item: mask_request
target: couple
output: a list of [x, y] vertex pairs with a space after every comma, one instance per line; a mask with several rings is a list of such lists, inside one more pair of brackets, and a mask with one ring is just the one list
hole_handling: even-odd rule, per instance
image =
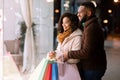
[[[59, 21], [58, 28], [58, 35], [57, 37], [58, 41], [58, 45], [56, 51], [50, 52], [49, 51], [49, 56], [51, 57], [56, 54], [58, 62], [59, 61], [63, 61], [65, 64], [65, 73], [68, 69], [70, 73], [65, 74], [65, 75], [63, 78], [60, 74], [59, 76], [59, 80], [101, 80], [106, 70], [107, 63], [106, 58], [106, 56], [104, 48], [104, 38], [102, 30], [99, 24], [95, 15], [95, 7], [93, 3], [89, 2], [83, 2], [78, 9], [78, 11], [77, 16], [73, 14], [69, 13], [64, 13], [61, 17]], [[84, 29], [83, 32], [80, 30], [78, 22], [80, 21]], [[66, 76], [69, 78], [64, 78]], [[58, 56], [58, 55], [62, 55], [63, 56]], [[59, 64], [58, 67], [59, 69]]]

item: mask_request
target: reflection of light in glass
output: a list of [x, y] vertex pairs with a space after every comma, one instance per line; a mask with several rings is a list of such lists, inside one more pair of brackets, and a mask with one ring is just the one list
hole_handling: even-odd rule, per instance
[[69, 2], [71, 1], [66, 1], [67, 4], [71, 3]]
[[59, 9], [57, 9], [56, 8], [55, 13], [59, 13]]
[[17, 3], [19, 3], [19, 1], [17, 0], [14, 1]]
[[69, 7], [69, 4], [64, 4], [64, 7]]
[[64, 7], [69, 8], [69, 5], [70, 1], [66, 1], [64, 5]]
[[11, 10], [13, 10], [12, 6], [10, 9]]
[[115, 3], [119, 2], [117, 1], [119, 0], [114, 0]]
[[35, 8], [35, 10], [39, 12], [41, 10], [39, 8]]
[[3, 11], [4, 10], [0, 9], [0, 23], [2, 23], [3, 15]]
[[95, 1], [90, 1], [95, 5], [93, 6], [97, 7], [97, 5]]
[[51, 17], [51, 20], [53, 20], [53, 17]]
[[4, 22], [7, 21], [6, 17], [4, 17]]
[[107, 24], [108, 22], [108, 20], [106, 19], [102, 21], [104, 22], [103, 23]]
[[48, 2], [53, 2], [55, 0], [45, 0]]
[[110, 9], [109, 8], [108, 13], [112, 13], [112, 10]]
[[16, 12], [15, 11], [15, 15], [20, 18], [22, 17], [20, 13]]
[[[6, 17], [5, 17], [5, 14], [3, 15], [3, 10], [2, 9], [0, 9], [0, 24], [2, 23], [2, 21], [7, 21]], [[1, 26], [1, 25], [0, 26]]]

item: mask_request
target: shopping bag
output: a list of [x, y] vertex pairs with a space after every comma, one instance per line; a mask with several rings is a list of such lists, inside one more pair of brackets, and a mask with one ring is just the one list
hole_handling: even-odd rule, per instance
[[64, 76], [64, 67], [65, 69], [64, 64], [63, 62], [57, 62], [58, 66], [58, 72], [59, 76]]
[[57, 63], [53, 60], [51, 60], [53, 61], [49, 60], [47, 67], [44, 74], [43, 80], [58, 80], [58, 68]]
[[[44, 66], [47, 61], [46, 57], [45, 59], [44, 57], [39, 64], [30, 76], [29, 79], [30, 80], [39, 80], [40, 73], [42, 72]], [[41, 80], [42, 80], [42, 79], [41, 78]]]
[[58, 66], [56, 62], [52, 64], [52, 80], [58, 80]]
[[46, 68], [48, 64], [48, 61], [50, 60], [46, 59], [45, 60], [45, 61], [43, 65], [42, 64], [40, 71], [39, 69], [40, 74], [39, 72], [39, 76], [38, 80], [42, 80], [44, 76]]
[[52, 64], [50, 63], [48, 63], [47, 67], [44, 74], [43, 80], [52, 80]]
[[59, 72], [58, 76], [59, 74], [59, 79], [57, 80], [81, 80], [78, 70], [76, 64], [71, 64], [65, 63], [61, 64], [59, 63], [58, 67], [58, 71], [61, 71], [62, 71], [60, 75], [60, 72]]

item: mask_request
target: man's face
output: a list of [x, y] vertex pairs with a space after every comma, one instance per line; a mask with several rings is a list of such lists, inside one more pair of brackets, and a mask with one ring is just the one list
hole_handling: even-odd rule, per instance
[[86, 18], [87, 14], [87, 12], [84, 6], [80, 6], [78, 9], [78, 11], [77, 15], [80, 21], [84, 20]]

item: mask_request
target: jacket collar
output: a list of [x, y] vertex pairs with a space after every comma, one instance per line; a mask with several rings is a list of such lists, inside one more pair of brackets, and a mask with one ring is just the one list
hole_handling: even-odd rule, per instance
[[65, 38], [65, 39], [62, 44], [63, 45], [76, 36], [82, 36], [82, 31], [79, 29], [75, 30], [69, 37]]
[[96, 17], [93, 17], [91, 18], [84, 23], [84, 28], [85, 28], [94, 21], [98, 20], [97, 19]]

